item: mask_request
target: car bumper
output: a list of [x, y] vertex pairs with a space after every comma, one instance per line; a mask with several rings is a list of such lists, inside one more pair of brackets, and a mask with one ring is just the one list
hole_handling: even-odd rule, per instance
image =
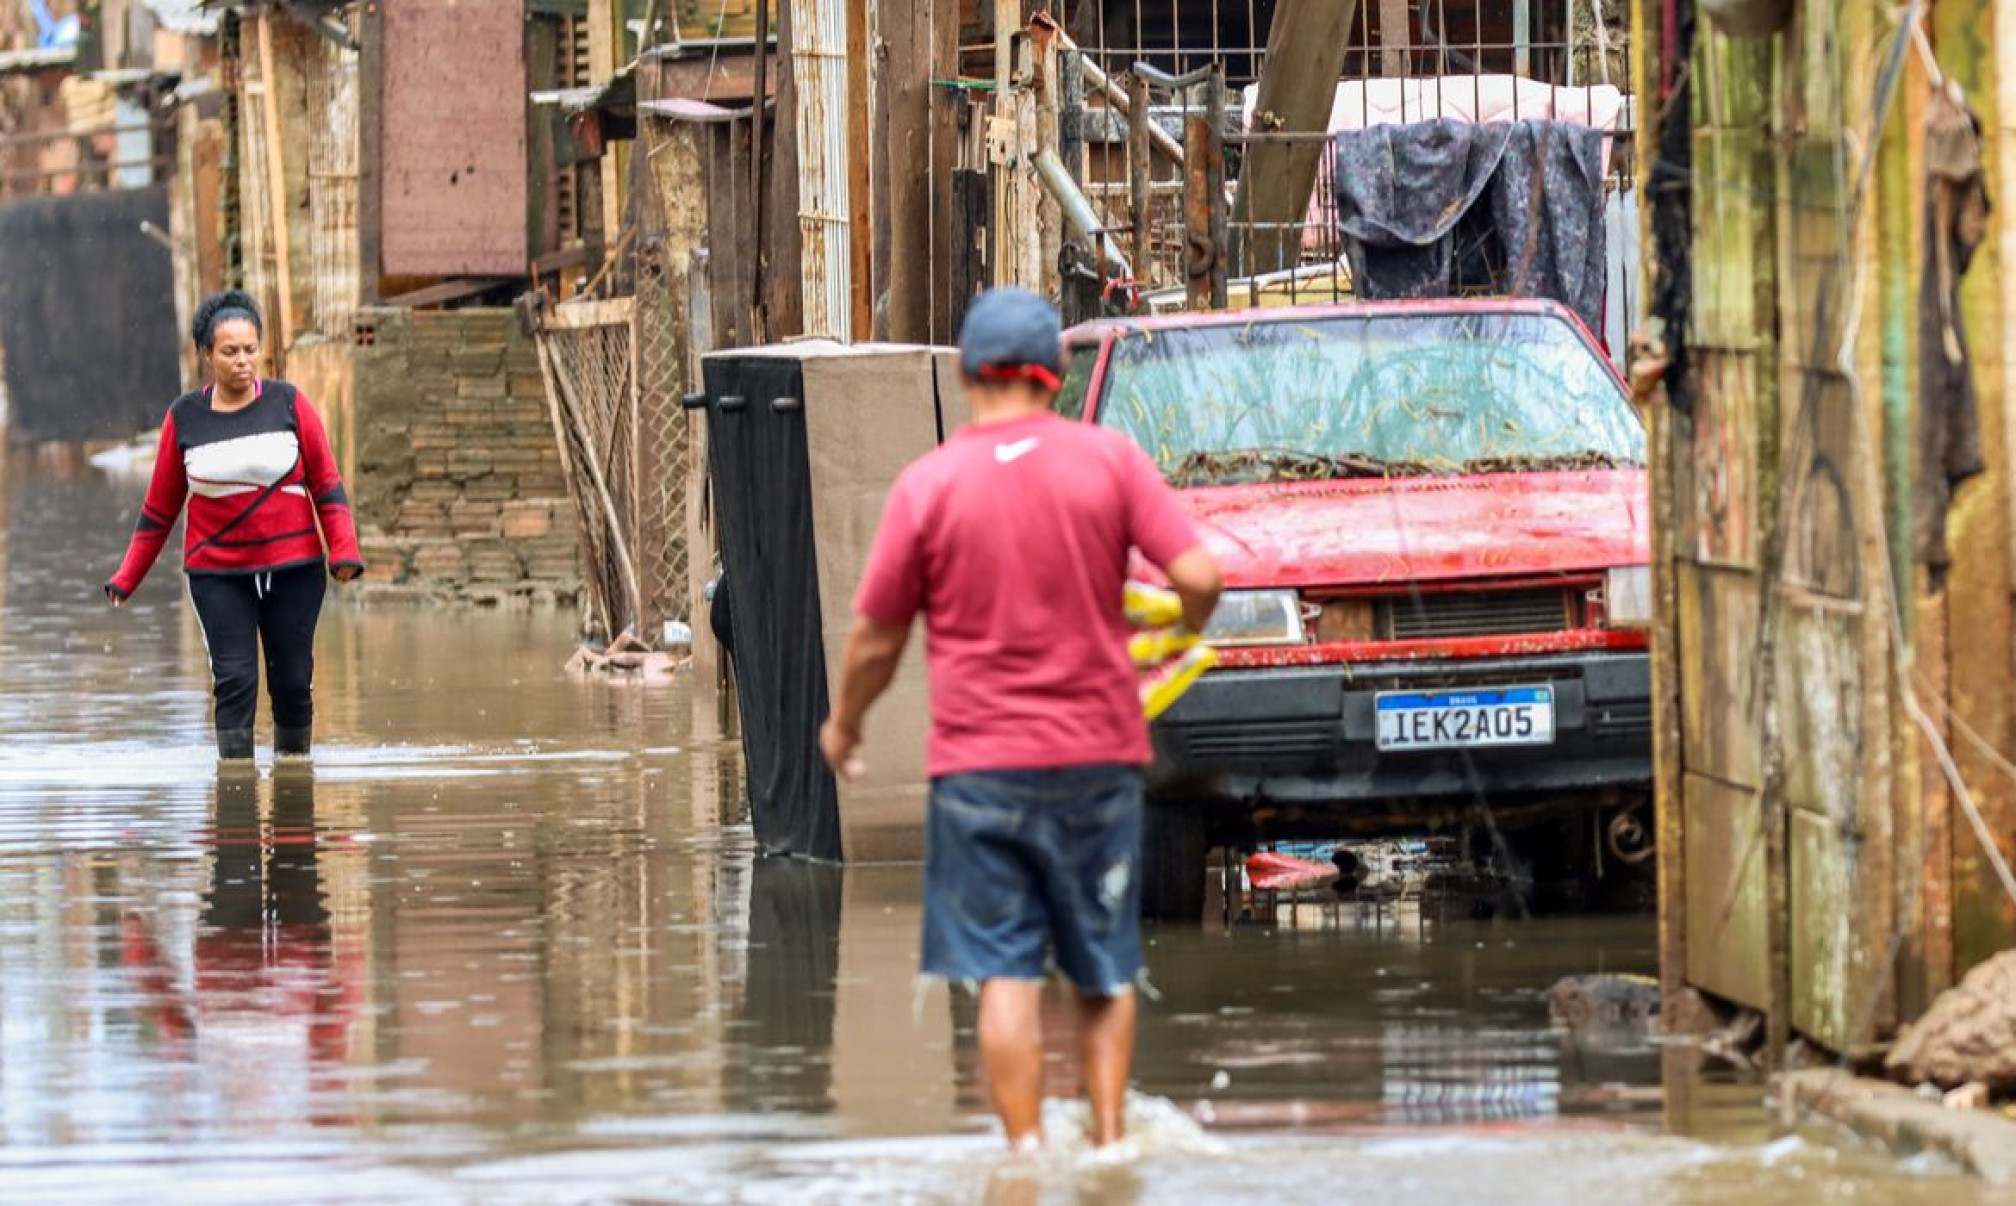
[[[1219, 670], [1205, 676], [1153, 727], [1156, 759], [1150, 782], [1158, 791], [1228, 803], [1344, 806], [1510, 793], [1557, 793], [1647, 785], [1651, 777], [1650, 659], [1644, 651], [1587, 651], [1460, 661], [1368, 663]], [[1556, 739], [1548, 745], [1436, 751], [1382, 752], [1376, 747], [1374, 698], [1380, 691], [1542, 685], [1554, 688]]]

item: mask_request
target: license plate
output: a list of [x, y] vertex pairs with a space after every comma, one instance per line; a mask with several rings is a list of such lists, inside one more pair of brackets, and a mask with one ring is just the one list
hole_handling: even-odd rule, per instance
[[1551, 686], [1537, 686], [1441, 692], [1385, 692], [1376, 696], [1377, 748], [1381, 750], [1422, 750], [1551, 744], [1555, 737], [1554, 700]]

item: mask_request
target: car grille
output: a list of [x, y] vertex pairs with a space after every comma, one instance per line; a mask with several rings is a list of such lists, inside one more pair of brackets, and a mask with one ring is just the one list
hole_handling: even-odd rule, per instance
[[1341, 735], [1339, 721], [1319, 720], [1245, 721], [1215, 722], [1182, 726], [1177, 732], [1189, 760], [1222, 764], [1256, 760], [1276, 762], [1282, 759], [1306, 758], [1316, 760], [1336, 749]]
[[1648, 736], [1652, 730], [1651, 703], [1648, 699], [1618, 702], [1589, 703], [1589, 726], [1592, 732], [1600, 736]]
[[1378, 628], [1385, 639], [1398, 640], [1522, 634], [1559, 631], [1572, 627], [1573, 593], [1559, 589], [1529, 589], [1525, 590], [1434, 592], [1379, 600], [1378, 605]]

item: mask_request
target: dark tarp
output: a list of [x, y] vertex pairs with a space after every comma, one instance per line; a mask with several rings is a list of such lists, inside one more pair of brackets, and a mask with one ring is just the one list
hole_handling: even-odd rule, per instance
[[802, 407], [777, 412], [773, 400], [805, 396], [800, 362], [780, 357], [717, 355], [704, 360], [710, 464], [733, 647], [732, 662], [740, 708], [746, 771], [755, 838], [764, 849], [835, 861], [842, 857], [837, 787], [818, 750], [817, 731], [828, 710], [828, 689], [817, 576], [806, 431]]
[[165, 187], [27, 199], [0, 205], [0, 347], [13, 437], [19, 441], [123, 439], [159, 426], [168, 405], [181, 388], [170, 252], [141, 232], [143, 220], [165, 230], [169, 219]]
[[1987, 234], [1989, 209], [1978, 118], [1942, 90], [1933, 91], [1926, 118], [1927, 202], [1924, 215], [1925, 269], [1922, 273], [1918, 319], [1919, 387], [1917, 483], [1914, 495], [1914, 543], [1916, 559], [1930, 569], [1936, 582], [1951, 562], [1945, 524], [1955, 489], [1985, 468], [1980, 441], [1977, 397], [1961, 308], [1961, 283], [1976, 250]]
[[1575, 310], [1592, 331], [1602, 330], [1605, 263], [1603, 131], [1583, 125], [1537, 120], [1485, 124], [1440, 119], [1337, 133], [1335, 190], [1341, 231], [1356, 295], [1368, 300], [1449, 297], [1465, 285], [1478, 285], [1503, 294], [1552, 298]]

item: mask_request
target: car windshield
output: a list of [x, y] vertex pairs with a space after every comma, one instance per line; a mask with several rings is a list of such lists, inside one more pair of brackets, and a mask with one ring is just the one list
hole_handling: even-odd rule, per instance
[[1502, 472], [1642, 465], [1644, 434], [1620, 387], [1597, 354], [1564, 319], [1543, 314], [1473, 313], [1351, 316], [1129, 331], [1114, 343], [1096, 420], [1133, 437], [1177, 485], [1368, 476]]

